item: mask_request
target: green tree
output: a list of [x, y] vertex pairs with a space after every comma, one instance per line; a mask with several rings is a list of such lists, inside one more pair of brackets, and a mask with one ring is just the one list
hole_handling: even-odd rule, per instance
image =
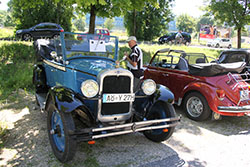
[[73, 20], [73, 25], [75, 26], [76, 30], [81, 31], [85, 31], [85, 25], [86, 27], [85, 19], [86, 21], [85, 17], [79, 16], [77, 18]]
[[72, 2], [76, 1], [77, 5], [77, 10], [86, 13], [90, 13], [89, 32], [93, 34], [94, 33], [96, 16], [112, 18], [112, 17], [119, 16], [125, 13], [126, 11], [135, 9], [140, 10], [141, 10], [146, 2], [149, 2], [155, 6], [157, 6], [157, 1], [153, 0], [67, 0], [71, 2]]
[[128, 34], [128, 35], [132, 35], [137, 37], [138, 40], [145, 40], [149, 41], [162, 34], [162, 32], [166, 30], [169, 22], [170, 21], [172, 17], [172, 13], [171, 12], [170, 7], [172, 0], [167, 1], [165, 0], [158, 0], [159, 6], [157, 7], [149, 3], [146, 3], [145, 7], [140, 11], [135, 10], [129, 11], [125, 14], [124, 20], [124, 24], [127, 30]]
[[250, 0], [219, 0], [221, 1], [215, 0], [211, 0], [211, 1], [207, 8], [210, 15], [212, 15], [217, 19], [224, 23], [228, 24], [230, 26], [234, 26], [237, 31], [237, 47], [240, 48], [241, 48], [241, 32], [243, 27], [249, 23], [250, 23]]
[[70, 31], [71, 29], [71, 20], [73, 16], [73, 3], [67, 0], [10, 0], [8, 4], [8, 5], [17, 25], [16, 27], [17, 29], [28, 28], [37, 24], [41, 22], [53, 22], [61, 25], [66, 31]]
[[104, 25], [107, 29], [111, 30], [114, 26], [114, 20], [115, 22], [114, 18], [110, 19], [112, 18], [109, 18], [105, 20]]
[[196, 23], [195, 19], [191, 16], [190, 16], [187, 14], [183, 14], [177, 17], [176, 25], [178, 29], [179, 30], [187, 32], [192, 33], [195, 28]]
[[212, 18], [208, 16], [200, 16], [202, 17], [198, 18], [198, 21], [196, 27], [196, 31], [199, 32], [202, 24], [205, 25], [214, 25], [214, 22]]

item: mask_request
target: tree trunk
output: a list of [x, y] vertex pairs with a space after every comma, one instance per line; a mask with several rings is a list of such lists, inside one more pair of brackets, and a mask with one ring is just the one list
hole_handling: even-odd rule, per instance
[[94, 5], [91, 5], [90, 18], [89, 28], [89, 32], [90, 34], [94, 34], [95, 26], [96, 13], [95, 12], [96, 9]]
[[133, 23], [133, 34], [131, 35], [136, 36], [136, 10], [134, 8], [134, 12]]
[[241, 48], [241, 28], [238, 28], [237, 31], [237, 48]]

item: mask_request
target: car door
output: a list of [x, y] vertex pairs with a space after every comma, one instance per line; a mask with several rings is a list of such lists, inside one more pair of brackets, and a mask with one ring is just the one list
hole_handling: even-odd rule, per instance
[[64, 74], [66, 71], [65, 65], [64, 65], [53, 60], [44, 60], [44, 64], [46, 75], [47, 84], [51, 87], [56, 86], [62, 86], [64, 82]]

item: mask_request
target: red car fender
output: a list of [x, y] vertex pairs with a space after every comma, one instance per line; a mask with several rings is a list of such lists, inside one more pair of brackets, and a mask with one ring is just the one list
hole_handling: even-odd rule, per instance
[[208, 84], [200, 82], [194, 82], [196, 83], [191, 83], [185, 86], [181, 94], [181, 97], [184, 99], [187, 94], [195, 91], [198, 92], [204, 96], [211, 110], [215, 112], [218, 112], [217, 108], [219, 103], [220, 103], [219, 99], [217, 97], [216, 92], [216, 88]]

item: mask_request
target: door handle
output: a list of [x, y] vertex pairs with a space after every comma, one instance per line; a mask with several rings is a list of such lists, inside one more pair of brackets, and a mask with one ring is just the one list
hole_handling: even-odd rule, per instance
[[170, 75], [168, 74], [163, 74], [163, 76], [167, 77], [168, 76]]

